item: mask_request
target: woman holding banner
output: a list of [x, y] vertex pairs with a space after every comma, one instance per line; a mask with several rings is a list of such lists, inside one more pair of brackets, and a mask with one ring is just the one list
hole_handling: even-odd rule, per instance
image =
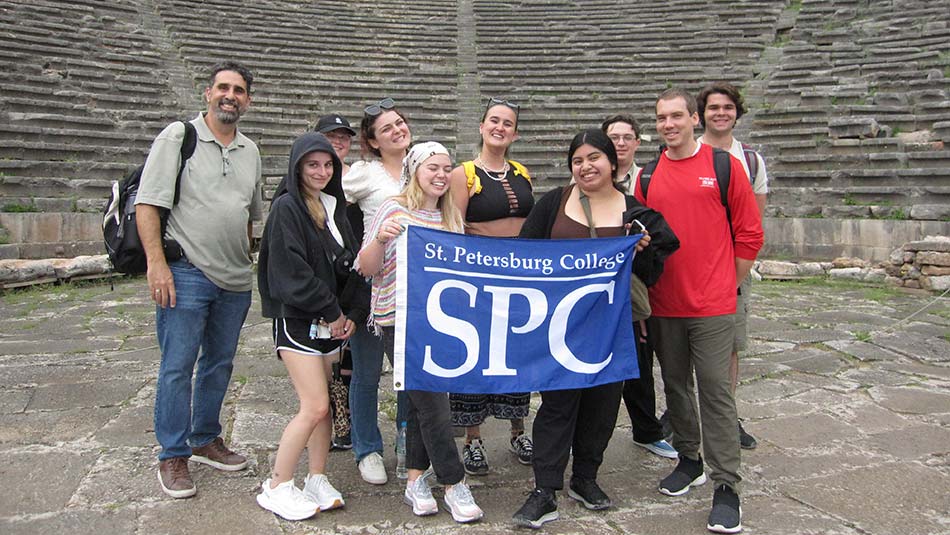
[[[381, 204], [387, 199], [401, 192], [402, 159], [406, 156], [411, 140], [411, 133], [405, 116], [395, 105], [394, 100], [388, 97], [366, 107], [360, 125], [360, 144], [362, 156], [377, 158], [355, 162], [343, 179], [343, 187], [351, 209], [357, 217], [352, 226], [360, 229], [369, 228]], [[362, 479], [370, 484], [383, 485], [389, 480], [382, 459], [383, 441], [377, 422], [378, 414], [378, 392], [384, 351], [382, 341], [364, 325], [357, 325], [357, 331], [349, 341], [354, 366], [350, 387], [351, 434], [354, 455]], [[401, 392], [397, 394], [397, 431], [405, 420], [405, 396]], [[362, 211], [362, 222], [358, 219]]]
[[[558, 518], [556, 492], [563, 488], [564, 473], [569, 457], [573, 454], [573, 467], [568, 494], [589, 509], [599, 510], [611, 507], [611, 500], [597, 484], [596, 477], [616, 422], [623, 385], [622, 381], [588, 388], [541, 392], [542, 403], [534, 421], [533, 433], [535, 440], [533, 464], [536, 486], [525, 503], [512, 517], [516, 524], [537, 529], [544, 523]], [[613, 143], [601, 130], [585, 130], [573, 138], [568, 154], [568, 163], [572, 171], [573, 184], [550, 191], [539, 200], [523, 225], [520, 237], [542, 239], [570, 239], [625, 236], [624, 212], [640, 204], [633, 198], [624, 194], [613, 186], [619, 164]], [[645, 235], [637, 246], [638, 252], [649, 243], [649, 237]]]
[[[392, 356], [395, 341], [396, 239], [410, 224], [456, 232], [463, 231], [462, 215], [447, 194], [450, 188], [451, 159], [445, 147], [432, 141], [413, 146], [405, 158], [401, 177], [405, 186], [401, 194], [382, 203], [366, 233], [358, 259], [358, 268], [365, 276], [372, 276], [371, 322], [382, 331], [385, 350]], [[411, 506], [414, 514], [421, 516], [438, 513], [438, 506], [422, 474], [431, 465], [439, 481], [445, 484], [444, 502], [457, 522], [470, 522], [480, 519], [483, 513], [474, 500], [464, 478], [465, 474], [453, 436], [449, 403], [446, 394], [411, 390], [407, 392], [408, 404], [406, 447], [408, 478], [403, 500]]]
[[[490, 98], [479, 126], [481, 145], [479, 153], [473, 161], [464, 162], [453, 170], [450, 176], [453, 200], [464, 214], [467, 234], [497, 237], [516, 237], [534, 204], [530, 175], [524, 166], [508, 157], [509, 149], [518, 136], [517, 129], [520, 108], [518, 104], [505, 100]], [[466, 427], [466, 437], [463, 449], [463, 463], [466, 473], [474, 476], [488, 473], [489, 467], [480, 436], [480, 426], [487, 416], [509, 420], [511, 428], [509, 447], [522, 464], [531, 464], [533, 448], [532, 440], [525, 434], [524, 419], [529, 413], [530, 393], [500, 394], [461, 394], [451, 393], [452, 425]]]

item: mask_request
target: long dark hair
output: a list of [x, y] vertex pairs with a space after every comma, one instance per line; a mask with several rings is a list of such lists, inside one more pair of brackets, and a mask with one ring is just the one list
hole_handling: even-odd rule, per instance
[[618, 159], [615, 147], [610, 139], [604, 132], [599, 129], [587, 129], [577, 134], [573, 139], [570, 145], [567, 158], [568, 169], [572, 169], [572, 161], [574, 153], [584, 144], [588, 144], [604, 153], [610, 162], [612, 167], [612, 178], [616, 180], [618, 169]]
[[375, 123], [382, 114], [389, 111], [393, 111], [408, 125], [409, 123], [405, 115], [395, 107], [382, 110], [379, 114], [371, 115], [365, 113], [360, 123], [360, 131], [359, 138], [361, 155], [365, 157], [367, 153], [372, 154], [377, 157], [381, 157], [381, 153], [378, 148], [374, 148], [369, 142], [369, 140], [375, 140]]

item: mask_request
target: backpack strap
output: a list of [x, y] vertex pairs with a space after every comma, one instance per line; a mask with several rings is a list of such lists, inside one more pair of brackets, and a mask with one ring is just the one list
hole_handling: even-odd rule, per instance
[[175, 191], [173, 205], [177, 204], [180, 198], [181, 177], [188, 160], [194, 153], [197, 143], [197, 134], [194, 125], [189, 121], [180, 121], [184, 126], [185, 130], [180, 153], [180, 163], [175, 184]]
[[658, 159], [655, 159], [644, 166], [641, 171], [639, 179], [639, 182], [641, 193], [644, 199], [644, 203], [646, 202], [649, 183], [653, 173], [657, 167]]
[[730, 153], [717, 148], [713, 148], [713, 160], [716, 177], [720, 193], [720, 200], [726, 211], [727, 221], [729, 224], [731, 234], [734, 239], [734, 234], [732, 224], [731, 211], [728, 202], [728, 191], [731, 179], [731, 170]]
[[759, 157], [758, 154], [751, 146], [744, 143], [740, 143], [743, 151], [743, 154], [749, 170], [749, 175], [750, 183], [754, 184], [758, 169], [758, 161]]
[[531, 178], [526, 167], [520, 163], [514, 160], [508, 160], [509, 164], [514, 168], [514, 175], [518, 175], [523, 176], [526, 180], [530, 182]]
[[474, 161], [466, 161], [462, 164], [467, 180], [467, 188], [470, 193], [474, 189], [474, 193], [479, 194], [482, 188], [480, 180], [476, 173]]

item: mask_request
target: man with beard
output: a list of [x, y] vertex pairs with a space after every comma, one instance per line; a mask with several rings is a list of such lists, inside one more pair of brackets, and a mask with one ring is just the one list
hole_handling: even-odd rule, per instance
[[[177, 499], [193, 496], [197, 491], [188, 469], [188, 460], [203, 463], [220, 470], [234, 471], [246, 468], [247, 458], [229, 450], [222, 441], [219, 414], [230, 379], [239, 335], [251, 302], [252, 278], [250, 248], [252, 221], [261, 219], [261, 162], [258, 147], [236, 129], [237, 122], [250, 106], [251, 73], [239, 63], [227, 62], [214, 65], [204, 95], [208, 108], [191, 121], [197, 133], [197, 145], [180, 178], [180, 195], [175, 187], [185, 127], [180, 121], [167, 126], [153, 142], [143, 171], [136, 203], [138, 231], [147, 257], [147, 278], [150, 298], [156, 303], [156, 328], [161, 357], [155, 400], [154, 429], [160, 446], [158, 476], [163, 492]], [[160, 210], [170, 210], [166, 225], [161, 220]], [[168, 240], [163, 248], [162, 231]]]

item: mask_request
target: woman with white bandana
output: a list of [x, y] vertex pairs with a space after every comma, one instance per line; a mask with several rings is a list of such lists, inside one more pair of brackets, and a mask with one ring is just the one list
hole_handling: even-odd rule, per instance
[[[381, 330], [386, 351], [391, 355], [394, 347], [396, 256], [396, 239], [409, 224], [461, 233], [463, 226], [461, 213], [448, 194], [450, 187], [448, 176], [452, 169], [452, 161], [445, 147], [435, 142], [425, 142], [411, 148], [403, 163], [402, 176], [404, 188], [401, 194], [386, 200], [380, 205], [372, 224], [368, 227], [357, 263], [357, 270], [372, 278], [371, 323]], [[451, 414], [447, 394], [421, 391], [408, 391], [408, 418], [406, 440], [408, 479], [403, 501], [412, 506], [413, 514], [421, 516], [438, 513], [438, 505], [422, 475], [431, 463], [436, 476], [445, 486], [445, 504], [457, 522], [469, 522], [481, 519], [483, 512], [475, 502], [465, 481], [465, 474], [454, 439], [451, 423]]]

